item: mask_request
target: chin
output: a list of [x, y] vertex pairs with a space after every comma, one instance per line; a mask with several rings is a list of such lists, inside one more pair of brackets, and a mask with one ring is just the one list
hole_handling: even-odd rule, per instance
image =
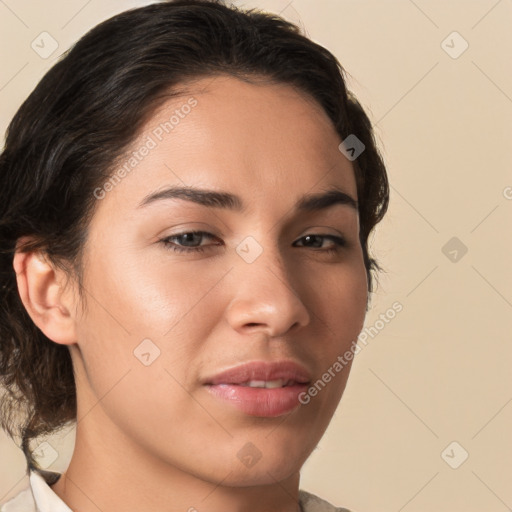
[[[208, 461], [203, 459], [200, 466], [194, 470], [191, 466], [189, 469], [203, 480], [208, 481], [216, 485], [220, 484], [229, 487], [249, 487], [263, 485], [271, 485], [281, 482], [298, 475], [301, 468], [310, 453], [303, 453], [304, 447], [298, 448], [293, 452], [289, 446], [277, 447], [271, 443], [267, 442], [267, 446], [260, 451], [250, 443], [243, 444], [241, 449], [237, 447], [233, 455], [232, 450], [214, 455], [212, 453]], [[211, 464], [212, 460], [217, 462]]]
[[284, 467], [282, 464], [276, 465], [269, 464], [256, 467], [260, 464], [251, 468], [239, 468], [231, 473], [229, 477], [222, 481], [222, 485], [230, 487], [246, 487], [266, 485], [272, 485], [286, 480], [298, 474], [301, 468], [300, 464], [288, 464]]
[[230, 485], [235, 486], [243, 486], [275, 484], [278, 481], [282, 481], [292, 477], [298, 473], [309, 454], [302, 453], [302, 449], [291, 450], [290, 447], [279, 447], [272, 446], [272, 443], [267, 443], [266, 449], [264, 448], [258, 455], [258, 459], [245, 458], [242, 451], [241, 461], [233, 466]]

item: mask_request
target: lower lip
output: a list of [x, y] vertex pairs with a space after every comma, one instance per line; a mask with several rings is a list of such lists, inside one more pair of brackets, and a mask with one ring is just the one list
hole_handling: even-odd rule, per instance
[[304, 384], [299, 384], [277, 388], [253, 388], [248, 386], [244, 386], [231, 384], [223, 384], [221, 385], [206, 385], [207, 389], [210, 393], [226, 402], [236, 408], [249, 415], [263, 417], [277, 417], [289, 413], [293, 410], [300, 404], [299, 397], [300, 393], [306, 391], [308, 385]]

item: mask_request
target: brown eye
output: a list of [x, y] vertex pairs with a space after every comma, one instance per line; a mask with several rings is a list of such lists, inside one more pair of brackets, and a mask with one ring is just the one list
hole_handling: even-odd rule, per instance
[[307, 235], [298, 240], [306, 241], [303, 247], [308, 247], [316, 249], [321, 249], [325, 240], [329, 240], [336, 245], [322, 249], [326, 252], [334, 252], [338, 251], [340, 247], [346, 247], [347, 245], [346, 240], [341, 237], [331, 235], [311, 234]]

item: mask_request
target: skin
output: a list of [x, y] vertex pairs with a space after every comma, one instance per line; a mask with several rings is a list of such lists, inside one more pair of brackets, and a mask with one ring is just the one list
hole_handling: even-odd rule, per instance
[[[359, 238], [358, 211], [340, 203], [318, 212], [298, 213], [294, 205], [303, 194], [320, 192], [335, 187], [358, 200], [353, 167], [337, 148], [341, 140], [324, 111], [312, 98], [288, 85], [265, 83], [250, 84], [226, 75], [196, 80], [183, 96], [172, 98], [155, 113], [134, 145], [137, 149], [152, 131], [193, 95], [199, 104], [119, 183], [97, 202], [85, 247], [84, 285], [88, 307], [82, 312], [76, 285], [39, 253], [16, 253], [14, 261], [20, 296], [33, 321], [52, 341], [69, 346], [76, 376], [78, 408], [75, 449], [68, 469], [52, 488], [76, 512], [123, 510], [237, 512], [297, 511], [300, 469], [323, 435], [342, 396], [350, 370], [350, 363], [307, 405], [300, 406], [286, 416], [265, 418], [247, 415], [211, 396], [200, 383], [206, 377], [245, 361], [290, 359], [307, 366], [315, 382], [350, 346], [362, 329], [367, 301], [367, 280]], [[245, 213], [203, 206], [181, 199], [160, 200], [140, 209], [138, 205], [148, 194], [171, 185], [193, 186], [238, 194], [246, 207]], [[202, 245], [203, 253], [181, 253], [170, 250], [160, 239], [195, 229], [213, 233], [214, 239], [196, 237], [188, 246]], [[134, 355], [134, 349], [147, 337], [160, 349], [160, 356], [147, 367]], [[252, 236], [264, 250], [254, 262], [248, 264], [234, 249], [248, 236]], [[250, 441], [262, 454], [253, 467], [243, 465], [236, 453]], [[320, 238], [315, 248], [302, 238], [307, 234], [343, 236], [349, 245], [340, 248], [328, 238]], [[183, 238], [174, 240], [175, 245], [187, 246]]]

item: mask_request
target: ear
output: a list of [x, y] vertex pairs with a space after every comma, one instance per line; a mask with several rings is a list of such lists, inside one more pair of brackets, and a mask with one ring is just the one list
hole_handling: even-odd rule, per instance
[[66, 289], [66, 275], [61, 269], [55, 268], [41, 252], [37, 251], [24, 253], [17, 250], [14, 255], [13, 266], [16, 273], [17, 284], [20, 297], [29, 315], [38, 328], [50, 339], [58, 344], [70, 345], [76, 343], [75, 317], [71, 312], [75, 311], [73, 290]]

